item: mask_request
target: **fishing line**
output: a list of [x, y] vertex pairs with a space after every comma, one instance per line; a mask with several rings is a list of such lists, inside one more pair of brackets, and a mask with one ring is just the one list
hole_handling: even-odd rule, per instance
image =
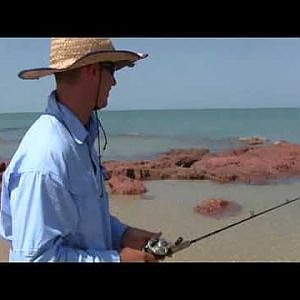
[[158, 238], [150, 239], [144, 248], [144, 251], [148, 252], [158, 257], [169, 256], [179, 251], [189, 247], [191, 245], [199, 241], [207, 238], [213, 235], [217, 234], [230, 228], [238, 225], [249, 220], [281, 207], [287, 205], [300, 199], [300, 197], [298, 197], [290, 200], [286, 198], [286, 201], [280, 204], [267, 209], [255, 214], [252, 210], [250, 213], [250, 216], [231, 224], [211, 232], [192, 240], [186, 240], [184, 241], [182, 237], [178, 238], [175, 243], [168, 242], [168, 241], [162, 238]]

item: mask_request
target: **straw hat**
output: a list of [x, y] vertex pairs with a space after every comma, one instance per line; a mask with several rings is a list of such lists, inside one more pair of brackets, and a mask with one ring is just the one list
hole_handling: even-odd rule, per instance
[[135, 61], [142, 59], [149, 55], [123, 50], [115, 50], [115, 49], [110, 39], [104, 38], [51, 38], [50, 57], [49, 67], [22, 70], [18, 75], [22, 79], [38, 79], [42, 77], [69, 70], [95, 63], [104, 62], [110, 62], [116, 65], [116, 71], [126, 66], [133, 67]]

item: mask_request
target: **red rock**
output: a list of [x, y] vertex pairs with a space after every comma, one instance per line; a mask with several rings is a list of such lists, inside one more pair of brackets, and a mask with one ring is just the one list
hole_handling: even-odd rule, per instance
[[108, 185], [112, 194], [133, 195], [142, 194], [146, 192], [146, 189], [142, 181], [137, 180], [129, 178], [125, 176], [120, 175], [118, 176], [114, 176], [109, 180], [108, 181]]
[[212, 199], [208, 199], [204, 200], [200, 203], [194, 207], [194, 211], [202, 215], [217, 218], [228, 216], [233, 216], [237, 214], [241, 209], [241, 206], [235, 202], [222, 199], [210, 198]]
[[193, 167], [196, 169], [205, 171], [208, 178], [209, 179], [221, 182], [233, 182], [231, 181], [250, 183], [266, 183], [271, 180], [288, 178], [300, 175], [300, 146], [295, 144], [282, 142], [282, 143], [275, 145], [269, 145], [245, 148], [239, 151], [234, 151], [211, 156], [208, 155], [198, 162], [194, 163]]
[[206, 149], [175, 149], [165, 153], [159, 154], [154, 160], [132, 161], [112, 161], [104, 163], [109, 173], [114, 176], [120, 175], [137, 180], [185, 179], [211, 180], [222, 183], [233, 182], [241, 182], [251, 184], [261, 184], [266, 183], [272, 180], [289, 178], [293, 177], [300, 176], [300, 145], [289, 143], [285, 141], [280, 141], [280, 143], [249, 146], [222, 153], [211, 153]]
[[228, 201], [221, 199], [216, 199], [212, 198], [214, 199], [209, 199], [205, 200], [199, 205], [197, 205], [195, 209], [199, 212], [201, 213], [208, 214], [215, 212], [224, 208], [228, 205]]
[[0, 162], [0, 200], [1, 198], [2, 181], [2, 173], [5, 171], [6, 167], [6, 163], [1, 161]]
[[[189, 178], [197, 179], [197, 170], [190, 170], [193, 163], [201, 159], [206, 154], [210, 151], [206, 149], [173, 149], [173, 150], [158, 155], [156, 159], [152, 160], [132, 161], [110, 161], [104, 162], [105, 167], [110, 175], [122, 175], [133, 179], [146, 180], [174, 179], [178, 178], [173, 174], [178, 174], [179, 178], [186, 179], [191, 179]], [[184, 171], [177, 171], [181, 169]]]
[[6, 163], [1, 161], [0, 164], [0, 173], [5, 171], [6, 167]]
[[1, 202], [1, 197], [2, 183], [2, 173], [0, 173], [0, 204]]

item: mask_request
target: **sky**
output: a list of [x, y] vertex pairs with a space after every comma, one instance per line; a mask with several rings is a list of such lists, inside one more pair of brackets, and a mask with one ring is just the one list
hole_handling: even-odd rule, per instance
[[[172, 109], [242, 108], [281, 107], [300, 107], [300, 38], [124, 38], [111, 38], [116, 49], [136, 51], [150, 54], [147, 58], [136, 63], [135, 68], [124, 68], [116, 73], [117, 84], [110, 93], [109, 102], [106, 110]], [[15, 112], [44, 112], [48, 94], [55, 88], [54, 76], [45, 77], [38, 80], [21, 80], [16, 76], [21, 70], [30, 68], [49, 67], [50, 38], [0, 38], [0, 113]]]

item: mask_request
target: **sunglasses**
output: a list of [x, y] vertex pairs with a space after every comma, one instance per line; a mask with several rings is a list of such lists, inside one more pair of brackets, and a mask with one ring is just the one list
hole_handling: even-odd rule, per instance
[[112, 63], [103, 63], [101, 64], [102, 68], [106, 69], [113, 77], [116, 70], [116, 65]]

